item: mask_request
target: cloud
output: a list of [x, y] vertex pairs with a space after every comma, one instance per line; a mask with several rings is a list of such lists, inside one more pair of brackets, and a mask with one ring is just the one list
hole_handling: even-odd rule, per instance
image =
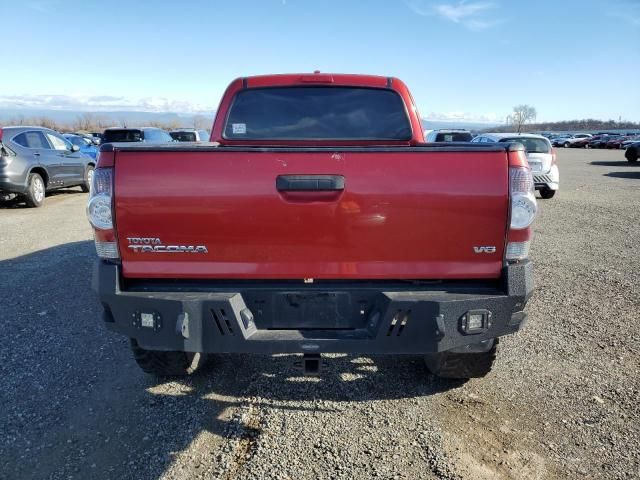
[[503, 117], [499, 117], [495, 112], [489, 112], [481, 114], [458, 111], [451, 111], [449, 112], [431, 112], [423, 118], [427, 120], [436, 121], [461, 122], [488, 123], [500, 123]]
[[417, 14], [423, 16], [437, 16], [452, 22], [463, 26], [470, 30], [477, 31], [485, 30], [504, 22], [504, 19], [497, 19], [492, 17], [492, 10], [497, 9], [497, 4], [493, 2], [482, 1], [474, 2], [469, 2], [465, 0], [461, 0], [456, 3], [443, 3], [437, 4], [423, 0], [410, 0], [407, 4], [412, 11]]
[[135, 99], [120, 96], [100, 95], [89, 96], [81, 95], [0, 95], [0, 108], [11, 109], [26, 109], [76, 110], [97, 112], [102, 111], [132, 111], [155, 112], [196, 113], [208, 113], [214, 111], [215, 107], [211, 105], [206, 105], [162, 97], [147, 97]]

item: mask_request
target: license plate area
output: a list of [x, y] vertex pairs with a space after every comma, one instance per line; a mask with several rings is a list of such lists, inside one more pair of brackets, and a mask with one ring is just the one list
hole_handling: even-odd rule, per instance
[[293, 291], [273, 294], [273, 315], [268, 329], [294, 329], [298, 330], [319, 329], [355, 329], [361, 325], [356, 325], [358, 318], [354, 317], [351, 302], [351, 295], [347, 292], [297, 292]]
[[529, 161], [529, 164], [533, 172], [541, 172], [542, 170], [542, 164], [541, 162], [533, 161]]

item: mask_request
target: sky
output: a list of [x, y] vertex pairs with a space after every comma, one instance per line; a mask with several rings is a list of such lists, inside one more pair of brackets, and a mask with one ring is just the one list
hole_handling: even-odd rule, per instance
[[527, 1], [503, 0], [339, 0], [152, 1], [148, 0], [0, 0], [4, 49], [0, 65], [0, 108], [44, 108], [98, 111], [131, 110], [195, 113], [215, 110], [225, 88], [233, 78], [258, 74], [300, 72], [370, 73], [401, 78], [411, 90], [422, 117], [437, 120], [502, 122], [516, 104], [526, 103], [536, 108], [540, 122], [586, 118], [640, 121], [640, 0]]

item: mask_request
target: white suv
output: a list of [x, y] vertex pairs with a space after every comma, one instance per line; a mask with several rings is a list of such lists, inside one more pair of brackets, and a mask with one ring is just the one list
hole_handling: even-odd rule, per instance
[[540, 194], [543, 199], [551, 199], [559, 188], [559, 171], [556, 158], [556, 153], [548, 139], [541, 135], [529, 134], [505, 133], [482, 133], [471, 141], [476, 143], [497, 142], [518, 142], [524, 145], [526, 151], [526, 155], [534, 177], [535, 189], [539, 190]]

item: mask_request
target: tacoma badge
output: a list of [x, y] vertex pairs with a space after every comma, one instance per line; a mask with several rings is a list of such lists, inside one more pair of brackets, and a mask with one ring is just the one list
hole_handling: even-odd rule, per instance
[[128, 248], [132, 250], [135, 253], [209, 253], [205, 245], [164, 245], [160, 239], [156, 237], [126, 237], [129, 243]]

